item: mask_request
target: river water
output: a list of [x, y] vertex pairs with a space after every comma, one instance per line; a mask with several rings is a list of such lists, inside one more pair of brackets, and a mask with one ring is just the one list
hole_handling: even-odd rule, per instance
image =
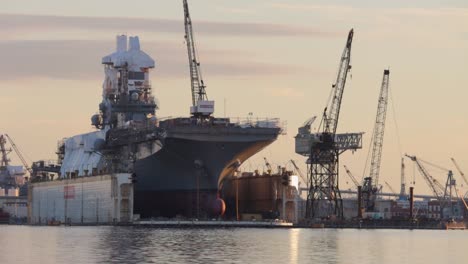
[[467, 231], [417, 230], [367, 230], [335, 229], [259, 229], [225, 228], [164, 229], [127, 227], [52, 227], [0, 226], [0, 263], [135, 263], [327, 263], [392, 264], [411, 263], [418, 264], [439, 263], [468, 263], [466, 248], [468, 244], [468, 235]]

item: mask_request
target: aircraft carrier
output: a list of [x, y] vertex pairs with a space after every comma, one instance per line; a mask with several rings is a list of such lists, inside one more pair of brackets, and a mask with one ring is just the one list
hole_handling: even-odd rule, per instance
[[[50, 194], [52, 186], [36, 184], [36, 191], [32, 194], [33, 208], [31, 213], [35, 218], [35, 222], [40, 224], [43, 218], [68, 221], [72, 213], [73, 199], [81, 199], [81, 203], [77, 203], [82, 217], [76, 216], [77, 221], [86, 222], [87, 201], [96, 205], [90, 210], [89, 217], [99, 222], [104, 218], [111, 219], [112, 211], [127, 208], [127, 201], [117, 209], [109, 210], [109, 214], [100, 216], [104, 201], [112, 206], [114, 200], [99, 196], [98, 187], [90, 185], [86, 189], [83, 184], [89, 184], [88, 179], [105, 175], [117, 175], [128, 174], [133, 188], [133, 215], [138, 215], [143, 219], [160, 217], [209, 218], [224, 214], [225, 204], [218, 193], [226, 176], [231, 174], [246, 160], [276, 140], [283, 131], [283, 126], [278, 119], [265, 119], [247, 118], [242, 120], [236, 119], [214, 117], [214, 101], [208, 101], [193, 40], [192, 24], [189, 13], [187, 2], [183, 0], [184, 6], [185, 34], [189, 60], [189, 69], [192, 92], [192, 104], [189, 117], [164, 119], [157, 117], [158, 102], [151, 93], [150, 72], [156, 65], [154, 60], [147, 54], [141, 50], [138, 37], [117, 36], [117, 48], [115, 52], [102, 58], [105, 75], [103, 86], [103, 99], [99, 106], [99, 113], [92, 116], [92, 125], [96, 127], [96, 131], [67, 138], [58, 144], [58, 164], [51, 164], [47, 162], [37, 162], [33, 164], [34, 175], [33, 182], [63, 182], [63, 186], [55, 184], [52, 189], [59, 196], [63, 195], [65, 203], [61, 199], [52, 203], [43, 193], [47, 190]], [[44, 214], [44, 204], [49, 204], [56, 209], [56, 204], [63, 204], [65, 212]], [[117, 181], [126, 186], [125, 180], [121, 176], [114, 178], [104, 177], [107, 182]], [[114, 187], [105, 187], [102, 192], [115, 196]], [[118, 189], [119, 197], [128, 195], [126, 190]], [[74, 181], [80, 179], [81, 185]], [[127, 211], [119, 213], [128, 215]]]

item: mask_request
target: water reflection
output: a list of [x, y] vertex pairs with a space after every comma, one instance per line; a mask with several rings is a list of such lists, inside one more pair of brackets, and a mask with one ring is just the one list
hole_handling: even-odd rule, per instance
[[122, 227], [48, 227], [0, 226], [0, 247], [1, 263], [164, 263], [331, 263], [389, 264], [400, 263], [465, 263], [464, 246], [468, 241], [468, 237], [465, 232], [387, 230], [342, 230], [320, 229], [239, 229], [232, 228], [222, 229], [165, 229]]
[[292, 264], [296, 264], [298, 263], [299, 245], [299, 235], [300, 229], [292, 229], [290, 233], [289, 231], [289, 246], [290, 250], [289, 257], [289, 263]]

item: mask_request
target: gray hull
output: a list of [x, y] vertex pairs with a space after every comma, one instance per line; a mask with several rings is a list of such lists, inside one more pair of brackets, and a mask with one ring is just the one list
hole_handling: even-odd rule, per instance
[[136, 176], [135, 193], [135, 212], [143, 218], [156, 217], [173, 217], [178, 215], [186, 217], [196, 217], [201, 218], [214, 216], [219, 214], [217, 200], [219, 188], [226, 176], [231, 175], [240, 164], [274, 141], [279, 133], [279, 128], [225, 128], [218, 130], [211, 128], [184, 129], [176, 128], [168, 128], [168, 135], [161, 150], [146, 158], [137, 161], [134, 168]]

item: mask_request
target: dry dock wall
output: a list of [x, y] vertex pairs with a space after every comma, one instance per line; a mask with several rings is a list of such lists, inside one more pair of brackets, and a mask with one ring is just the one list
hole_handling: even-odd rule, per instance
[[102, 224], [125, 223], [131, 222], [133, 214], [133, 186], [130, 181], [130, 174], [122, 173], [88, 177], [34, 183], [30, 185], [28, 196], [29, 204], [28, 213], [29, 223], [34, 225], [63, 223], [70, 224]]

